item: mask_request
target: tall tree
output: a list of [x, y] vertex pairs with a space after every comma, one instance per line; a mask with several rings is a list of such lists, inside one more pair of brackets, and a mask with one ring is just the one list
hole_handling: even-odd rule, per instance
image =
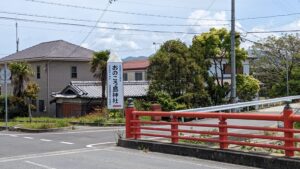
[[[298, 79], [297, 70], [299, 70], [300, 64], [300, 38], [299, 34], [286, 34], [280, 37], [270, 36], [253, 45], [253, 53], [258, 59], [254, 61], [253, 68], [253, 75], [257, 78], [263, 83], [266, 90], [266, 95], [272, 97], [281, 96], [285, 96], [287, 93], [286, 89], [287, 87], [287, 76], [289, 76], [289, 81], [288, 83], [295, 86], [298, 83], [300, 83], [300, 79]], [[296, 94], [298, 92], [294, 91], [298, 87], [290, 87], [288, 91], [292, 94]]]
[[[202, 72], [208, 85], [208, 89], [211, 96], [215, 104], [219, 104], [222, 103], [226, 95], [230, 92], [230, 88], [228, 83], [224, 80], [225, 78], [224, 76], [226, 68], [230, 68], [230, 49], [231, 51], [230, 44], [231, 44], [230, 37], [230, 32], [224, 28], [218, 29], [212, 28], [209, 32], [203, 33], [194, 37], [192, 43], [191, 48], [190, 46], [192, 56], [197, 62], [200, 66], [204, 68], [203, 72]], [[247, 53], [244, 49], [240, 47], [241, 41], [239, 34], [236, 34], [236, 55], [237, 67], [242, 67], [242, 61], [247, 58]]]
[[99, 79], [101, 82], [102, 96], [101, 105], [102, 109], [105, 105], [106, 96], [105, 96], [107, 76], [107, 62], [109, 58], [110, 52], [109, 50], [105, 50], [103, 51], [95, 52], [92, 59], [91, 64], [90, 72], [94, 73], [94, 77]]
[[206, 98], [204, 102], [199, 103], [199, 96], [206, 96], [204, 88], [204, 82], [201, 73], [202, 68], [198, 66], [193, 58], [191, 57], [189, 49], [184, 43], [179, 40], [169, 40], [163, 44], [154, 56], [150, 57], [150, 65], [148, 69], [148, 78], [150, 81], [150, 85], [149, 90], [151, 95], [156, 92], [166, 92], [172, 99], [176, 99], [180, 102], [188, 103], [190, 104], [186, 106], [192, 107], [197, 105], [195, 103], [203, 105], [209, 103], [209, 99]]
[[31, 67], [30, 66], [30, 65], [25, 62], [13, 62], [9, 64], [9, 69], [11, 70], [12, 76], [13, 94], [14, 96], [19, 97], [24, 97], [24, 94], [26, 82], [28, 82], [29, 81], [31, 76], [33, 76], [33, 72]]

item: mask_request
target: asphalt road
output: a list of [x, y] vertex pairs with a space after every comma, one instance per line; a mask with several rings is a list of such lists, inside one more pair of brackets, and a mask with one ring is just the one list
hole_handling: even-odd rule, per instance
[[250, 169], [250, 167], [229, 164], [211, 161], [185, 157], [144, 151], [142, 150], [134, 150], [116, 147], [116, 141], [118, 134], [123, 132], [123, 127], [111, 128], [86, 127], [75, 130], [55, 133], [28, 134], [24, 133], [0, 131], [0, 168], [3, 169], [127, 169], [171, 169], [193, 169], [197, 168], [204, 169]]

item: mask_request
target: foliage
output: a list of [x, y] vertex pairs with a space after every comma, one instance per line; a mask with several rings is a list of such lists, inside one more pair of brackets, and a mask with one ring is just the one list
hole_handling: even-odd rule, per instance
[[35, 99], [38, 97], [38, 92], [39, 94], [40, 89], [37, 83], [33, 82], [29, 82], [26, 86], [26, 88], [24, 92], [24, 95], [30, 99], [30, 100]]
[[24, 95], [25, 87], [25, 83], [28, 82], [33, 73], [32, 69], [28, 63], [24, 62], [13, 62], [9, 64], [9, 68], [11, 72], [12, 76], [13, 94], [14, 96], [19, 97], [23, 97]]
[[171, 111], [179, 109], [183, 109], [187, 107], [184, 104], [180, 104], [178, 103], [173, 99], [171, 97], [168, 93], [160, 91], [155, 93], [154, 92], [154, 97], [161, 106], [162, 110], [165, 111]]
[[[197, 62], [197, 64], [203, 68], [202, 73], [205, 80], [208, 85], [207, 89], [211, 97], [214, 104], [219, 104], [223, 102], [225, 97], [230, 91], [229, 85], [224, 81], [224, 77], [225, 71], [226, 66], [223, 66], [227, 63], [230, 63], [230, 53], [231, 47], [230, 32], [224, 28], [220, 29], [211, 28], [209, 32], [203, 33], [194, 37], [192, 42], [192, 46], [190, 47], [192, 56]], [[242, 67], [242, 61], [247, 58], [247, 52], [242, 48], [240, 48], [241, 40], [240, 36], [241, 35], [237, 34], [235, 39], [236, 43], [236, 59], [237, 67]], [[212, 76], [211, 78], [208, 74], [208, 71]], [[210, 69], [212, 67], [213, 71]]]
[[134, 106], [136, 110], [150, 110], [151, 102], [150, 102], [145, 99], [135, 99], [134, 102]]
[[238, 76], [237, 74], [237, 96], [238, 96], [240, 100], [245, 101], [252, 101], [255, 97], [259, 91], [260, 89], [259, 81], [252, 76], [244, 75], [239, 74]]
[[99, 79], [101, 82], [102, 93], [101, 108], [104, 108], [105, 104], [105, 91], [106, 87], [105, 87], [107, 79], [107, 62], [109, 58], [110, 52], [109, 50], [103, 50], [105, 51], [95, 52], [94, 54], [91, 62], [91, 66], [90, 70], [93, 74], [94, 72], [94, 77]]
[[[27, 107], [24, 99], [19, 97], [12, 96], [8, 96], [8, 118], [13, 118], [19, 116], [23, 117], [28, 116]], [[5, 98], [6, 97], [2, 96], [0, 98], [0, 117], [3, 117], [4, 120], [5, 112], [5, 106], [4, 108], [5, 102]]]
[[253, 45], [253, 51], [254, 55], [258, 58], [253, 64], [253, 72], [254, 76], [260, 80], [264, 84], [264, 88], [266, 88], [266, 95], [272, 97], [285, 96], [287, 92], [286, 91], [286, 86], [287, 72], [289, 75], [289, 85], [291, 85], [289, 89], [290, 94], [300, 94], [299, 86], [300, 80], [299, 81], [300, 59], [300, 38], [299, 34], [286, 34], [280, 37], [270, 36]]
[[[158, 99], [158, 102], [162, 104], [163, 109], [168, 110], [175, 110], [177, 106], [185, 107], [186, 100], [191, 101], [189, 104], [190, 107], [206, 105], [208, 103], [199, 101], [198, 98], [204, 97], [208, 96], [204, 88], [204, 80], [202, 76], [202, 69], [195, 61], [191, 56], [189, 48], [184, 43], [179, 40], [169, 40], [164, 43], [161, 47], [156, 54], [150, 57], [150, 65], [148, 69], [148, 79], [150, 80], [149, 93], [150, 96]], [[184, 96], [189, 96], [189, 99], [184, 99]], [[178, 103], [176, 103], [176, 99], [178, 99]], [[203, 100], [210, 100], [207, 98]]]

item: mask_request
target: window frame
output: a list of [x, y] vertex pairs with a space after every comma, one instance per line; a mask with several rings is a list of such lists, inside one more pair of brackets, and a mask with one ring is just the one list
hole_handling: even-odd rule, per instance
[[37, 79], [41, 79], [41, 66], [39, 65], [37, 65], [36, 70], [36, 77]]
[[[78, 77], [78, 75], [77, 66], [71, 66], [71, 79], [77, 79]], [[73, 73], [73, 68], [76, 68], [74, 70], [76, 71], [74, 72]]]
[[[135, 72], [135, 81], [143, 81], [143, 72]], [[140, 80], [136, 78], [139, 76], [136, 76], [140, 74], [141, 75], [140, 78], [141, 76]]]

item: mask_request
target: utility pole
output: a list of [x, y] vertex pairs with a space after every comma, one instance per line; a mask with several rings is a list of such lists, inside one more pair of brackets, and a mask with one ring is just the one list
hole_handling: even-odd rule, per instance
[[236, 62], [235, 45], [235, 0], [231, 0], [231, 101], [232, 103], [236, 103], [237, 102], [236, 97]]
[[18, 30], [18, 24], [17, 21], [15, 25], [16, 27], [16, 52], [20, 51], [19, 50], [19, 43]]

